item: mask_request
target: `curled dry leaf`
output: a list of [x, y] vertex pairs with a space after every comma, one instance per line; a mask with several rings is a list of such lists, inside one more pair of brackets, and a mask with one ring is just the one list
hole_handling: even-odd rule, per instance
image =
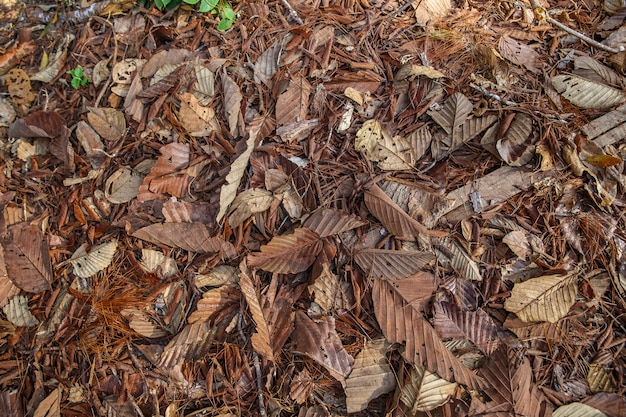
[[261, 246], [260, 252], [253, 252], [248, 255], [248, 265], [251, 267], [258, 267], [269, 272], [282, 273], [296, 273], [305, 271], [312, 265], [322, 248], [322, 242], [319, 235], [313, 231], [307, 228], [297, 228], [291, 235], [276, 236], [266, 245]]
[[208, 136], [214, 131], [220, 131], [219, 122], [216, 120], [214, 108], [203, 106], [195, 95], [189, 92], [180, 94], [180, 109], [178, 113], [180, 122], [185, 128], [191, 136], [197, 137]]
[[200, 321], [186, 325], [165, 347], [163, 352], [157, 364], [158, 368], [168, 372], [171, 377], [182, 383], [186, 380], [182, 372], [182, 368], [186, 360], [192, 361], [201, 357], [208, 351], [215, 337], [216, 332], [216, 328], [206, 321]]
[[355, 140], [355, 149], [363, 154], [370, 160], [378, 163], [379, 168], [386, 170], [409, 170], [413, 168], [415, 162], [412, 150], [410, 144], [405, 138], [398, 136], [392, 138], [390, 134], [384, 130], [378, 121], [374, 120], [367, 120], [357, 133]]
[[278, 68], [278, 63], [282, 48], [280, 40], [277, 40], [273, 45], [265, 50], [258, 58], [254, 66], [254, 78], [255, 82], [270, 85], [269, 81], [272, 79]]
[[515, 284], [511, 292], [511, 296], [504, 302], [504, 308], [508, 311], [517, 314], [518, 317], [525, 322], [530, 322], [547, 321], [555, 323], [567, 314], [575, 301], [577, 290], [577, 275], [572, 273], [568, 275], [548, 275], [536, 278], [530, 279], [521, 283]]
[[434, 250], [441, 265], [446, 268], [450, 268], [459, 272], [462, 276], [471, 281], [482, 281], [482, 277], [479, 266], [459, 244], [451, 238], [444, 238], [442, 239], [437, 239], [434, 243]]
[[178, 268], [176, 262], [173, 258], [167, 257], [161, 252], [159, 251], [148, 249], [142, 249], [142, 259], [140, 263], [141, 266], [146, 272], [157, 275], [162, 279], [170, 277], [178, 273]]
[[59, 44], [47, 67], [36, 73], [31, 76], [31, 80], [36, 81], [40, 81], [45, 83], [49, 83], [56, 78], [65, 65], [67, 57], [69, 44], [76, 38], [72, 33], [66, 33], [64, 37]]
[[328, 263], [324, 263], [322, 267], [321, 273], [317, 276], [312, 284], [308, 286], [308, 291], [313, 297], [313, 301], [321, 307], [326, 312], [332, 312], [333, 310], [340, 309], [350, 310], [354, 303], [354, 298], [351, 289], [350, 283], [339, 281], [338, 277], [331, 271]]
[[203, 293], [201, 298], [198, 302], [196, 308], [191, 314], [188, 319], [189, 324], [211, 320], [219, 314], [227, 312], [231, 309], [240, 308], [242, 294], [240, 290], [230, 285], [223, 285], [223, 286], [209, 290]]
[[345, 389], [347, 410], [349, 414], [361, 411], [365, 409], [371, 400], [391, 391], [395, 388], [396, 384], [395, 374], [389, 365], [389, 361], [385, 355], [390, 345], [384, 338], [375, 340], [368, 341], [360, 352], [355, 358], [352, 371], [346, 380], [346, 385]]
[[224, 71], [221, 76], [224, 100], [224, 110], [226, 118], [227, 119], [230, 133], [233, 137], [239, 136], [239, 129], [238, 125], [241, 112], [240, 106], [243, 98], [238, 84]]
[[496, 143], [496, 148], [501, 158], [508, 164], [512, 166], [522, 166], [529, 162], [532, 158], [534, 154], [532, 144], [533, 134], [532, 119], [528, 116], [522, 113], [518, 113], [508, 128], [503, 138], [499, 139]]
[[419, 76], [425, 76], [432, 79], [444, 78], [446, 76], [444, 74], [434, 68], [416, 64], [406, 63], [399, 69], [394, 78], [397, 81], [408, 79], [412, 79]]
[[111, 263], [115, 254], [117, 247], [117, 240], [113, 239], [112, 241], [95, 246], [87, 253], [83, 244], [75, 252], [69, 262], [74, 266], [74, 274], [79, 277], [84, 278], [91, 277], [108, 267]]
[[553, 417], [607, 417], [605, 413], [588, 405], [578, 402], [574, 402], [560, 407], [555, 410], [552, 414]]
[[528, 239], [528, 232], [521, 230], [516, 230], [509, 233], [502, 238], [502, 242], [506, 244], [512, 252], [516, 254], [520, 259], [525, 259], [529, 256], [531, 252], [531, 248]]
[[223, 285], [227, 285], [236, 286], [239, 278], [238, 271], [235, 267], [227, 265], [218, 265], [206, 274], [199, 274], [195, 276], [195, 284], [197, 288], [208, 287], [219, 287]]
[[28, 300], [26, 296], [18, 295], [9, 300], [8, 304], [3, 307], [3, 310], [8, 320], [16, 327], [33, 327], [38, 325], [39, 321], [36, 317], [32, 315], [28, 309]]
[[128, 319], [128, 326], [142, 336], [148, 338], [158, 339], [166, 337], [170, 335], [168, 331], [162, 326], [155, 322], [154, 318], [146, 311], [132, 307], [121, 310], [120, 314]]
[[430, 411], [446, 403], [457, 388], [457, 384], [445, 380], [430, 372], [421, 366], [417, 365], [412, 369], [410, 378], [408, 382], [402, 389], [400, 395], [400, 400], [410, 411], [410, 415], [415, 415], [419, 412]]
[[258, 285], [258, 278], [248, 270], [245, 259], [240, 264], [240, 277], [239, 284], [243, 295], [245, 299], [256, 327], [256, 331], [251, 337], [251, 342], [255, 351], [268, 360], [274, 362], [275, 360], [275, 354], [272, 346], [270, 330], [262, 306], [262, 298]]

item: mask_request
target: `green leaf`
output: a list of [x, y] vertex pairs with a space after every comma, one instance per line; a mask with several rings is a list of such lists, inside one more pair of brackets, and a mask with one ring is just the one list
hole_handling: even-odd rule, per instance
[[154, 3], [158, 9], [163, 9], [165, 6], [167, 4], [162, 1], [164, 0], [154, 0]]
[[196, 4], [201, 0], [183, 0], [185, 3], [190, 4]]
[[211, 10], [216, 8], [218, 4], [219, 0], [206, 0], [207, 4], [209, 5]]
[[229, 29], [232, 25], [234, 23], [232, 20], [223, 18], [224, 19], [221, 19], [218, 25], [218, 30], [224, 31]]
[[231, 24], [235, 21], [236, 17], [236, 15], [232, 8], [228, 7], [223, 9], [221, 14], [222, 18], [226, 19], [231, 21]]
[[71, 84], [74, 89], [78, 89], [80, 86], [80, 80], [77, 78], [72, 78], [71, 83]]
[[[209, 4], [207, 0], [201, 0], [200, 5], [198, 9], [199, 12], [204, 13], [205, 13], [211, 10], [212, 8]], [[186, 1], [188, 0], [184, 0]]]

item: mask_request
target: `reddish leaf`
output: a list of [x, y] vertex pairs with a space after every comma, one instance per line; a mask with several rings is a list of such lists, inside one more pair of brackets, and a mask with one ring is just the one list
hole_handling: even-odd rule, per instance
[[15, 285], [27, 292], [36, 293], [49, 289], [52, 278], [52, 270], [50, 257], [46, 240], [37, 227], [25, 223], [21, 223], [10, 228], [9, 230], [12, 235], [12, 239], [6, 239], [1, 242], [4, 252], [3, 260], [9, 277]]
[[398, 251], [379, 249], [367, 249], [356, 254], [355, 260], [364, 272], [370, 277], [391, 280], [399, 280], [413, 275], [430, 265], [434, 264], [435, 256], [430, 252], [404, 251]]
[[292, 234], [284, 236], [275, 236], [268, 244], [261, 247], [261, 252], [250, 253], [248, 256], [248, 263], [250, 267], [258, 267], [269, 272], [282, 273], [296, 273], [304, 271], [312, 265], [316, 258], [322, 247], [322, 242], [318, 234], [306, 228], [297, 228]]
[[318, 234], [322, 238], [337, 234], [365, 225], [366, 223], [356, 216], [347, 214], [335, 209], [322, 208], [315, 211], [311, 215], [304, 223], [303, 226], [312, 230]]
[[484, 310], [479, 310], [474, 312], [464, 311], [457, 305], [445, 302], [435, 303], [435, 311], [434, 326], [437, 331], [443, 338], [464, 339], [468, 339], [489, 355], [497, 348], [498, 344], [497, 327], [492, 318]]
[[59, 136], [63, 133], [63, 127], [67, 128], [65, 120], [57, 113], [53, 111], [38, 111], [30, 114], [21, 119], [18, 120], [11, 125], [7, 133], [8, 137], [32, 137], [53, 138]]
[[138, 238], [155, 244], [181, 248], [190, 252], [207, 253], [215, 253], [219, 252], [228, 258], [236, 256], [235, 250], [232, 244], [219, 237], [213, 237], [207, 226], [201, 223], [164, 223], [147, 226], [136, 231], [133, 236]]

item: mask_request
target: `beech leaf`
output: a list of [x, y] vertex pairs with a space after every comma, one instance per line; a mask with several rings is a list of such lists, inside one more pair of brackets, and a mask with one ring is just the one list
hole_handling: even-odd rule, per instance
[[221, 253], [227, 258], [235, 257], [236, 253], [232, 244], [219, 237], [212, 236], [207, 226], [201, 223], [161, 223], [147, 226], [136, 231], [133, 236], [155, 244], [181, 248], [190, 252], [207, 253]]
[[322, 242], [319, 235], [310, 229], [304, 228], [297, 228], [291, 235], [275, 236], [267, 245], [261, 246], [260, 252], [253, 252], [248, 255], [248, 265], [251, 267], [258, 267], [269, 272], [282, 273], [295, 273], [302, 272], [309, 268], [315, 260], [322, 247]]

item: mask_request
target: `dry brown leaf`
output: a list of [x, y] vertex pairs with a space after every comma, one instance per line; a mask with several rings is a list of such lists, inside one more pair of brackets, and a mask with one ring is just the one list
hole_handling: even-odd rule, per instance
[[358, 252], [355, 256], [355, 260], [361, 269], [365, 272], [368, 277], [390, 280], [400, 280], [416, 274], [421, 270], [433, 265], [436, 258], [431, 252], [403, 251], [399, 251], [379, 249], [368, 249]]
[[445, 15], [449, 11], [452, 6], [451, 0], [425, 0], [418, 3], [412, 3], [412, 5], [415, 9], [415, 16], [419, 24], [425, 24], [433, 21], [437, 21]]
[[244, 259], [239, 265], [240, 269], [239, 282], [240, 287], [249, 309], [253, 320], [256, 326], [256, 331], [251, 337], [251, 342], [254, 350], [266, 359], [273, 362], [275, 361], [274, 351], [272, 347], [270, 336], [270, 330], [264, 314], [261, 302], [262, 298], [260, 294], [258, 286], [259, 284], [258, 279], [255, 274], [250, 272]]
[[140, 187], [144, 180], [145, 176], [127, 166], [122, 166], [116, 171], [106, 180], [104, 193], [106, 198], [112, 203], [117, 204], [127, 203], [135, 198], [139, 193]]
[[120, 311], [121, 315], [128, 319], [128, 324], [130, 328], [142, 336], [147, 338], [160, 339], [168, 336], [171, 334], [162, 326], [155, 322], [154, 318], [146, 311], [132, 307], [130, 308], [126, 308]]
[[322, 247], [322, 242], [319, 235], [307, 228], [297, 228], [291, 235], [276, 236], [266, 245], [261, 246], [260, 252], [253, 252], [248, 255], [248, 265], [251, 267], [258, 267], [269, 272], [282, 273], [295, 273], [302, 272], [309, 268], [314, 262]]
[[560, 407], [555, 410], [552, 414], [553, 417], [607, 417], [607, 415], [599, 410], [588, 405], [578, 402], [574, 402]]
[[25, 223], [20, 223], [8, 229], [12, 235], [12, 239], [5, 239], [0, 241], [3, 251], [3, 256], [2, 260], [8, 274], [9, 279], [18, 287], [27, 292], [38, 293], [49, 289], [52, 278], [52, 269], [48, 246], [46, 240], [38, 228], [32, 225]]
[[473, 260], [461, 245], [451, 238], [444, 238], [435, 240], [433, 248], [441, 265], [446, 268], [450, 268], [454, 270], [470, 281], [482, 281], [482, 276], [477, 262]]
[[7, 318], [15, 327], [33, 327], [39, 325], [39, 320], [28, 310], [28, 300], [26, 296], [18, 295], [10, 299], [7, 305], [3, 306], [3, 311]]
[[502, 242], [506, 244], [512, 252], [516, 254], [520, 259], [526, 259], [531, 253], [531, 249], [529, 241], [529, 233], [525, 231], [521, 230], [516, 230], [511, 232], [510, 232], [502, 238]]
[[[407, 280], [395, 281], [388, 281], [375, 279], [372, 293], [375, 315], [387, 340], [393, 343], [406, 343], [403, 355], [407, 361], [419, 365], [423, 365], [428, 370], [449, 381], [464, 384], [472, 388], [477, 389], [484, 385], [483, 381], [461, 363], [445, 346], [436, 332], [424, 317], [422, 312], [423, 304], [415, 306], [412, 298], [405, 298], [402, 293], [397, 290], [396, 285]], [[413, 282], [412, 287], [417, 286]]]
[[[240, 106], [243, 98], [238, 84], [224, 71], [221, 76], [224, 102], [224, 108], [225, 116], [228, 122], [229, 130], [230, 134], [234, 137], [239, 136], [239, 121], [241, 114]], [[251, 134], [251, 127], [248, 130], [250, 137], [257, 137]]]
[[167, 372], [176, 380], [182, 383], [186, 380], [182, 372], [183, 363], [187, 360], [193, 361], [200, 358], [208, 351], [215, 337], [216, 332], [216, 328], [211, 326], [207, 321], [200, 321], [185, 326], [165, 347], [163, 352], [158, 362], [158, 368]]
[[442, 338], [468, 339], [482, 350], [489, 356], [498, 346], [499, 341], [498, 334], [498, 327], [489, 314], [483, 310], [471, 311], [464, 311], [457, 305], [446, 302], [435, 303], [434, 328]]
[[607, 415], [607, 417], [621, 417], [626, 409], [626, 399], [621, 395], [614, 393], [598, 393], [582, 401], [584, 404], [589, 405], [601, 411]]
[[353, 369], [346, 381], [346, 385], [345, 389], [347, 410], [349, 414], [361, 411], [365, 409], [371, 400], [391, 391], [395, 388], [396, 384], [395, 374], [389, 365], [389, 361], [385, 355], [389, 348], [389, 344], [384, 338], [367, 342], [359, 354], [355, 357]]
[[117, 240], [113, 239], [114, 240], [95, 246], [87, 253], [84, 245], [81, 245], [72, 256], [69, 262], [74, 266], [74, 275], [83, 278], [91, 277], [108, 267], [111, 263], [117, 249]]
[[305, 120], [307, 117], [311, 87], [305, 78], [299, 77], [291, 80], [286, 91], [279, 96], [276, 102], [276, 123], [277, 127], [285, 126]]
[[518, 113], [507, 130], [504, 137], [500, 139], [496, 142], [496, 148], [501, 158], [508, 164], [512, 166], [522, 166], [529, 162], [533, 158], [534, 154], [532, 143], [534, 138], [533, 131], [532, 119], [528, 116], [522, 113]]
[[358, 217], [354, 215], [350, 215], [339, 210], [327, 208], [320, 208], [312, 213], [303, 224], [303, 226], [315, 232], [322, 238], [328, 237], [334, 235], [335, 235], [367, 224]]
[[98, 134], [109, 141], [114, 142], [121, 138], [125, 134], [126, 128], [126, 121], [123, 113], [117, 109], [111, 108], [102, 108], [88, 107], [89, 113], [86, 115], [90, 124]]
[[[112, 69], [112, 79], [114, 83], [119, 84], [126, 85], [130, 85], [137, 70], [141, 70], [146, 62], [146, 59], [127, 58], [117, 63], [116, 62]], [[156, 58], [153, 55], [151, 60]], [[154, 55], [158, 57], [159, 54]]]
[[62, 393], [61, 388], [56, 388], [44, 399], [38, 405], [33, 414], [33, 417], [61, 417], [61, 406]]
[[419, 412], [430, 411], [446, 403], [457, 388], [457, 384], [449, 382], [428, 371], [424, 367], [417, 365], [412, 369], [409, 381], [402, 389], [400, 395], [400, 401], [408, 408], [411, 415], [415, 415]]
[[405, 212], [400, 209], [378, 186], [374, 184], [365, 193], [365, 203], [370, 212], [378, 219], [389, 232], [395, 235], [398, 239], [411, 241], [415, 241], [420, 234], [441, 237], [448, 234], [442, 232], [429, 230], [424, 226], [412, 218]]
[[541, 73], [541, 64], [539, 59], [539, 55], [534, 48], [506, 35], [503, 35], [498, 42], [498, 50], [503, 57], [517, 65], [525, 67], [530, 71], [536, 74]]
[[446, 76], [444, 74], [431, 67], [416, 64], [406, 63], [399, 69], [394, 78], [395, 81], [398, 81], [407, 79], [411, 80], [416, 77], [424, 75], [425, 76], [432, 79], [444, 78]]
[[211, 233], [207, 226], [201, 223], [165, 223], [149, 225], [136, 231], [132, 236], [155, 244], [181, 248], [190, 252], [205, 253], [220, 253], [227, 258], [231, 258], [235, 256], [236, 252], [232, 244], [216, 236], [211, 236]]
[[233, 201], [229, 209], [229, 224], [234, 228], [238, 226], [254, 214], [264, 212], [269, 209], [274, 200], [274, 196], [270, 191], [255, 188], [243, 191]]
[[383, 170], [409, 170], [413, 168], [415, 160], [412, 149], [409, 142], [405, 138], [398, 136], [392, 138], [390, 134], [384, 130], [378, 121], [373, 119], [364, 122], [362, 126], [357, 133], [354, 144], [356, 150], [364, 154], [370, 160], [378, 163], [379, 168]]
[[167, 257], [161, 252], [159, 251], [148, 249], [142, 249], [142, 258], [140, 264], [144, 271], [158, 276], [163, 279], [173, 276], [179, 272], [176, 262], [173, 258]]
[[190, 160], [190, 150], [188, 144], [172, 142], [160, 148], [161, 155], [141, 184], [137, 198], [140, 202], [150, 200], [157, 198], [159, 192], [168, 192], [177, 197], [185, 196], [188, 192], [188, 187], [187, 183], [192, 179], [185, 174], [173, 175], [188, 165]]
[[179, 119], [181, 123], [189, 133], [192, 136], [196, 137], [209, 136], [211, 132], [220, 130], [219, 122], [217, 121], [214, 109], [210, 107], [203, 106], [195, 95], [189, 92], [180, 94], [180, 109], [178, 113]]
[[194, 66], [196, 81], [193, 86], [193, 92], [201, 106], [207, 106], [211, 101], [215, 93], [215, 77], [214, 73], [204, 66], [198, 65]]
[[272, 79], [278, 68], [278, 63], [282, 48], [281, 41], [276, 41], [273, 45], [265, 50], [258, 58], [254, 66], [254, 78], [255, 82], [264, 84], [270, 87], [270, 80]]
[[188, 319], [188, 324], [205, 321], [210, 321], [219, 314], [229, 311], [230, 309], [239, 308], [241, 301], [241, 291], [233, 286], [229, 285], [224, 285], [207, 291], [203, 293], [202, 297], [198, 302], [195, 310], [190, 315]]
[[63, 135], [66, 124], [65, 120], [55, 111], [40, 111], [31, 113], [13, 123], [9, 128], [7, 132], [7, 136], [16, 138], [21, 137], [27, 137], [32, 138], [36, 137], [47, 138], [54, 138]]
[[342, 309], [349, 310], [354, 303], [351, 291], [351, 285], [347, 282], [340, 282], [337, 276], [331, 272], [328, 263], [324, 263], [322, 267], [321, 273], [317, 276], [312, 284], [308, 286], [308, 291], [313, 297], [313, 301], [321, 307], [326, 312], [331, 312], [337, 309]]
[[297, 351], [310, 357], [325, 367], [336, 380], [338, 380], [345, 388], [346, 384], [345, 379], [351, 371], [354, 360], [346, 351], [335, 329], [335, 321], [333, 317], [327, 316], [316, 322], [311, 319], [303, 311], [297, 311], [295, 321], [295, 330], [293, 335], [296, 345]]
[[566, 315], [575, 301], [577, 292], [577, 275], [574, 273], [566, 275], [546, 275], [541, 277], [530, 279], [521, 283], [515, 284], [511, 292], [511, 296], [504, 302], [504, 307], [507, 311], [515, 313], [522, 321], [529, 322], [547, 321], [554, 323]]
[[218, 265], [206, 274], [199, 274], [195, 276], [195, 281], [196, 287], [200, 288], [208, 286], [215, 287], [219, 287], [226, 284], [234, 286], [238, 283], [238, 272], [236, 268], [228, 265]]
[[525, 351], [522, 347], [513, 347], [503, 343], [490, 357], [486, 365], [479, 370], [479, 375], [491, 383], [484, 389], [491, 400], [486, 404], [476, 399], [472, 401], [470, 412], [476, 415], [485, 412], [494, 417], [509, 417], [513, 415], [522, 415], [530, 417], [542, 417], [551, 412], [552, 407], [533, 381], [533, 372]]
[[621, 103], [626, 99], [626, 94], [620, 89], [615, 88], [602, 83], [595, 82], [575, 75], [558, 75], [551, 78], [552, 84], [556, 90], [573, 104], [579, 107], [586, 108], [599, 109], [608, 108]]
[[447, 99], [441, 108], [429, 110], [428, 113], [437, 123], [453, 140], [455, 142], [461, 141], [462, 136], [461, 131], [461, 127], [465, 122], [473, 110], [473, 105], [465, 95], [457, 92], [449, 97]]
[[227, 212], [231, 203], [235, 199], [240, 182], [248, 165], [249, 160], [264, 122], [264, 118], [258, 115], [249, 125], [247, 129], [248, 133], [248, 138], [246, 141], [246, 149], [231, 163], [230, 171], [226, 177], [226, 183], [221, 187], [220, 196], [220, 208], [216, 218], [219, 223]]

